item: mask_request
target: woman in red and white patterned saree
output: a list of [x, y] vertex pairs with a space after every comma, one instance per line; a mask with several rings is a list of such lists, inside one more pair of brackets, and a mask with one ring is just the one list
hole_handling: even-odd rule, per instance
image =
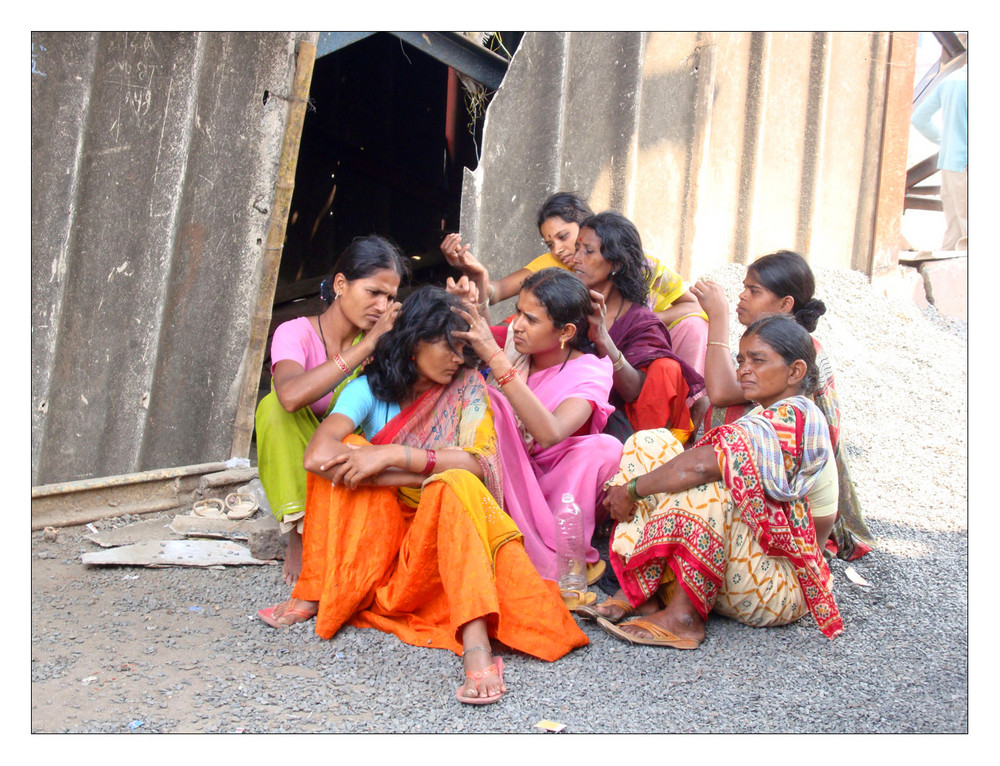
[[[622, 589], [615, 597], [585, 611], [609, 633], [628, 642], [693, 650], [704, 640], [706, 619], [712, 610], [752, 626], [783, 625], [811, 613], [823, 633], [832, 639], [844, 629], [832, 593], [832, 578], [817, 541], [827, 538], [835, 517], [812, 518], [807, 497], [832, 453], [826, 419], [809, 397], [818, 382], [814, 347], [808, 332], [787, 315], [773, 315], [751, 324], [740, 342], [737, 377], [747, 399], [760, 405], [740, 420], [713, 429], [687, 452], [666, 429], [638, 432], [626, 443], [618, 473], [610, 482], [605, 504], [618, 523], [612, 533], [610, 557]], [[637, 617], [620, 625], [615, 624], [628, 615]]]

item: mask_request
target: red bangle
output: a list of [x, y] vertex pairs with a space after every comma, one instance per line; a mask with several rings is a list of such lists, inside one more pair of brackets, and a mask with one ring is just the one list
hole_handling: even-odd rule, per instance
[[426, 449], [427, 457], [425, 466], [422, 473], [425, 475], [429, 475], [432, 473], [436, 463], [436, 452], [432, 449]]
[[497, 384], [502, 387], [513, 380], [517, 375], [517, 369], [512, 366], [508, 371], [508, 372], [497, 378]]
[[493, 352], [486, 362], [486, 366], [490, 366], [492, 362], [496, 355], [503, 352], [503, 348], [499, 348], [494, 352]]
[[346, 375], [350, 375], [350, 369], [342, 358], [339, 354], [335, 354], [333, 358], [335, 362]]

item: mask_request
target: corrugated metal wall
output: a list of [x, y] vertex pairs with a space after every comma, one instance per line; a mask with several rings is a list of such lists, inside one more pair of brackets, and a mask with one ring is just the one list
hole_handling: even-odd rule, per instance
[[[317, 33], [32, 33], [32, 485], [37, 485], [219, 461], [246, 453], [262, 344], [252, 329], [267, 322], [283, 232], [272, 227], [276, 184], [300, 39], [316, 42]], [[527, 33], [489, 110], [481, 164], [463, 187], [462, 230], [496, 271], [515, 270], [542, 250], [533, 216], [544, 196], [561, 187], [588, 194], [594, 209], [617, 208], [637, 222], [647, 247], [689, 278], [724, 261], [745, 261], [777, 247], [800, 248], [815, 262], [870, 271], [877, 260], [878, 220], [898, 221], [899, 213], [885, 204], [886, 171], [898, 151], [886, 140], [893, 36], [886, 33]], [[905, 173], [905, 138], [899, 170]]]
[[902, 186], [886, 195], [888, 181], [905, 175], [906, 143], [891, 139], [889, 127], [908, 124], [908, 106], [898, 113], [887, 111], [892, 85], [905, 95], [912, 89], [913, 55], [898, 44], [890, 67], [894, 35], [887, 33], [660, 33], [530, 33], [525, 35], [487, 115], [481, 163], [463, 187], [462, 229], [480, 256], [499, 275], [512, 272], [543, 251], [535, 222], [536, 209], [548, 194], [558, 189], [583, 193], [596, 211], [615, 208], [636, 222], [646, 247], [689, 280], [724, 262], [746, 262], [779, 248], [798, 249], [814, 263], [873, 272], [886, 257], [879, 247], [896, 239], [891, 229], [902, 214]]
[[32, 485], [224, 460], [232, 455], [235, 419], [249, 351], [252, 314], [261, 292], [263, 258], [294, 72], [296, 40], [317, 37], [287, 33], [32, 33]]

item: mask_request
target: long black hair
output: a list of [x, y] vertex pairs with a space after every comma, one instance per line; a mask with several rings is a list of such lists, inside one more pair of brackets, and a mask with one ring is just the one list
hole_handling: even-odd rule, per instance
[[758, 319], [745, 330], [743, 338], [755, 335], [782, 357], [786, 364], [790, 365], [800, 359], [806, 363], [806, 373], [800, 385], [799, 393], [805, 396], [810, 396], [817, 390], [819, 382], [819, 373], [816, 361], [816, 350], [811, 336], [805, 327], [798, 322], [795, 317], [787, 314], [772, 314]]
[[798, 253], [786, 250], [780, 250], [773, 253], [760, 257], [748, 266], [748, 271], [752, 273], [760, 284], [780, 298], [788, 296], [793, 298], [794, 303], [791, 314], [810, 333], [816, 329], [818, 320], [826, 311], [825, 304], [820, 300], [814, 298], [815, 280], [813, 273], [805, 259]]
[[[459, 345], [453, 338], [453, 332], [469, 330], [468, 323], [450, 309], [464, 307], [460, 299], [435, 286], [423, 286], [410, 294], [404, 301], [391, 329], [380, 338], [376, 344], [372, 360], [365, 370], [372, 392], [377, 399], [390, 402], [401, 402], [411, 390], [418, 376], [414, 357], [418, 341], [432, 342], [445, 339], [454, 350]], [[477, 361], [471, 348], [466, 346], [463, 354], [465, 366], [475, 367]]]
[[386, 238], [376, 235], [370, 235], [355, 238], [344, 250], [339, 257], [331, 275], [325, 278], [320, 285], [320, 298], [329, 305], [333, 300], [333, 277], [340, 272], [349, 282], [361, 278], [366, 278], [381, 270], [392, 270], [398, 274], [402, 283], [409, 278], [411, 271], [409, 262], [395, 244]]
[[573, 348], [590, 353], [595, 349], [588, 336], [589, 324], [588, 317], [591, 311], [591, 299], [587, 287], [576, 274], [555, 266], [539, 270], [528, 277], [521, 286], [521, 292], [531, 292], [544, 306], [557, 330], [569, 324], [576, 326], [576, 333], [569, 343]]
[[645, 255], [638, 230], [630, 220], [615, 211], [606, 211], [585, 219], [580, 228], [591, 228], [601, 242], [601, 256], [612, 265], [611, 278], [613, 284], [625, 298], [633, 303], [643, 306], [647, 304], [652, 273]]

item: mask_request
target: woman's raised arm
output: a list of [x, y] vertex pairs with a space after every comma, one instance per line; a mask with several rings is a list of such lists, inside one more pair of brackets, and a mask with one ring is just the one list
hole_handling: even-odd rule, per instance
[[[319, 400], [329, 393], [349, 375], [334, 358], [306, 371], [298, 362], [286, 359], [278, 362], [274, 365], [273, 381], [276, 395], [280, 404], [287, 412], [294, 412]], [[378, 338], [392, 328], [401, 304], [393, 301], [369, 332], [356, 344], [343, 351], [338, 355], [348, 370], [352, 371], [373, 353]]]
[[745, 403], [746, 399], [738, 383], [729, 345], [729, 307], [723, 288], [715, 282], [698, 280], [689, 291], [694, 295], [709, 318], [708, 343], [706, 353], [704, 378], [709, 399], [714, 407], [719, 407]]
[[[534, 440], [543, 448], [557, 444], [580, 429], [592, 414], [592, 404], [586, 400], [577, 398], [567, 399], [558, 405], [554, 411], [549, 411], [519, 375], [515, 376], [501, 388], [511, 405]], [[467, 305], [465, 309], [453, 309], [470, 324], [470, 331], [453, 334], [470, 344], [480, 358], [492, 369], [494, 376], [499, 380], [514, 367], [497, 343], [487, 322], [480, 315], [474, 314]]]

